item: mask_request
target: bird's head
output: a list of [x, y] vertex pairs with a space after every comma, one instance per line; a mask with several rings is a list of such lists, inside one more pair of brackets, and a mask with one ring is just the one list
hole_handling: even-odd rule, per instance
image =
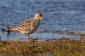
[[36, 13], [34, 19], [38, 20], [42, 20], [43, 18], [41, 13]]

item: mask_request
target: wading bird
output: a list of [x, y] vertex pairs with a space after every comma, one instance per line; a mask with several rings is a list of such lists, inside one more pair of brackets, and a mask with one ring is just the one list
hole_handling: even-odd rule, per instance
[[35, 32], [39, 26], [40, 24], [40, 20], [42, 20], [43, 19], [41, 13], [36, 13], [34, 17], [35, 18], [32, 18], [25, 20], [22, 22], [20, 23], [22, 24], [17, 25], [19, 26], [13, 27], [9, 30], [13, 31], [17, 31], [21, 33], [21, 34], [25, 34], [28, 35], [29, 38], [29, 35]]

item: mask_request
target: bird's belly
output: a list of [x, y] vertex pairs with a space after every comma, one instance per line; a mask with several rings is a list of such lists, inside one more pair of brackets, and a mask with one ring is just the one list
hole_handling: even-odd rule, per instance
[[37, 30], [38, 26], [29, 26], [31, 27], [26, 27], [19, 30], [19, 32], [23, 34], [23, 33], [26, 34], [24, 33], [29, 34], [36, 32], [35, 31]]

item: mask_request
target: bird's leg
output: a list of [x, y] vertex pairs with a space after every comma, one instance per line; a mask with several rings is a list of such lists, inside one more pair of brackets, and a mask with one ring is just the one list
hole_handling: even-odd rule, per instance
[[19, 37], [20, 37], [19, 33], [17, 33], [17, 41], [19, 41]]
[[28, 34], [28, 42], [29, 42], [33, 43], [33, 39], [31, 37], [30, 38]]
[[32, 37], [31, 39], [28, 33], [27, 37], [28, 35], [28, 41], [31, 42], [33, 41]]
[[27, 34], [28, 40], [29, 38], [29, 34]]
[[25, 34], [27, 37], [29, 40], [29, 34]]

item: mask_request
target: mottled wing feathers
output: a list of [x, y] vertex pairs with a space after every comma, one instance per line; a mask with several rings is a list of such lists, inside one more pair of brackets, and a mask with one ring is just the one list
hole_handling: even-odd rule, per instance
[[32, 19], [28, 19], [26, 20], [25, 20], [20, 24], [17, 26], [12, 28], [11, 30], [15, 31], [18, 30], [19, 31], [20, 30], [24, 30], [32, 24], [30, 23], [34, 20]]
[[25, 20], [19, 25], [25, 24], [29, 24], [28, 23], [30, 24], [33, 20], [33, 18]]

